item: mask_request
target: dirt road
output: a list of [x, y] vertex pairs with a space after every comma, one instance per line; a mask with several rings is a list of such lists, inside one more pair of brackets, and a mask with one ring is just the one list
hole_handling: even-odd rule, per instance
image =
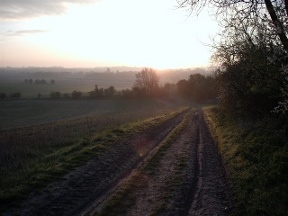
[[73, 171], [60, 180], [49, 185], [40, 192], [35, 192], [18, 208], [9, 211], [4, 215], [128, 215], [228, 215], [232, 205], [230, 201], [229, 189], [224, 168], [219, 154], [205, 122], [202, 110], [198, 110], [196, 116], [195, 111], [184, 112], [165, 122], [161, 125], [129, 138], [104, 152], [83, 166]]

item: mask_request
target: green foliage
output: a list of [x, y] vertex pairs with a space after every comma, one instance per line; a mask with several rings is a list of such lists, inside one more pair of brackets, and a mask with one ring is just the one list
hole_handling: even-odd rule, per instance
[[218, 142], [219, 148], [224, 158], [233, 187], [236, 198], [236, 207], [234, 215], [287, 215], [288, 211], [287, 203], [288, 183], [288, 176], [287, 172], [288, 166], [288, 140], [283, 127], [279, 126], [279, 118], [275, 117], [267, 117], [263, 119], [253, 120], [246, 118], [237, 118], [224, 114], [223, 110], [213, 108], [209, 108], [205, 112], [211, 128]]
[[261, 46], [253, 45], [248, 45], [241, 47], [241, 57], [235, 62], [231, 64], [227, 64], [223, 69], [218, 71], [217, 77], [217, 81], [219, 92], [219, 99], [221, 106], [231, 113], [236, 113], [242, 115], [266, 116], [278, 103], [282, 97], [282, 90], [286, 88], [288, 84], [285, 80], [285, 74], [280, 71], [281, 65], [279, 64], [271, 64], [268, 59], [270, 55], [272, 55], [270, 50]]

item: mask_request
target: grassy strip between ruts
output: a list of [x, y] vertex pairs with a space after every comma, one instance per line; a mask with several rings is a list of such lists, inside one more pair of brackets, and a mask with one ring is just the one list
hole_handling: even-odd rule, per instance
[[214, 136], [218, 143], [218, 147], [223, 157], [232, 185], [233, 193], [235, 197], [235, 208], [232, 215], [288, 215], [287, 199], [288, 189], [288, 140], [285, 136], [285, 131], [280, 120], [275, 117], [269, 117], [259, 120], [232, 118], [216, 107], [205, 108], [205, 116], [207, 121]]
[[94, 214], [96, 216], [104, 216], [108, 215], [111, 216], [125, 214], [127, 210], [135, 204], [137, 198], [134, 192], [144, 188], [147, 184], [150, 176], [155, 175], [159, 165], [159, 162], [169, 148], [169, 147], [178, 136], [187, 124], [189, 117], [191, 117], [191, 110], [184, 117], [180, 124], [174, 128], [166, 138], [159, 144], [159, 148], [154, 153], [150, 159], [144, 165], [141, 169], [136, 171], [130, 179], [122, 185], [120, 187], [108, 200], [104, 207], [99, 212]]
[[115, 129], [102, 132], [101, 134], [95, 134], [89, 139], [83, 139], [83, 141], [73, 144], [67, 147], [61, 148], [54, 152], [30, 164], [27, 169], [17, 172], [12, 175], [6, 176], [0, 180], [1, 185], [0, 189], [0, 212], [12, 205], [17, 204], [19, 200], [21, 200], [33, 189], [39, 189], [56, 179], [59, 178], [74, 168], [84, 163], [94, 156], [108, 150], [119, 141], [132, 135], [142, 132], [151, 127], [156, 126], [178, 114], [184, 110], [184, 108], [176, 112], [167, 113], [164, 115], [142, 121], [126, 124]]

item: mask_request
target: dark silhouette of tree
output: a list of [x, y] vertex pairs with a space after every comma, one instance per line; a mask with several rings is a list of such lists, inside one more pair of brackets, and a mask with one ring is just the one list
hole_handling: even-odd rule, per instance
[[0, 100], [3, 100], [7, 98], [7, 97], [6, 93], [1, 92], [0, 95]]
[[53, 99], [59, 99], [61, 97], [61, 93], [59, 91], [55, 91], [50, 93], [50, 97]]
[[142, 90], [145, 91], [148, 96], [152, 96], [156, 94], [159, 88], [159, 78], [155, 70], [151, 68], [144, 68], [142, 71], [136, 74], [136, 80], [134, 84], [134, 89], [139, 88], [142, 92]]
[[82, 93], [83, 92], [79, 91], [74, 90], [72, 93], [72, 98], [75, 99], [80, 99], [82, 95]]
[[40, 79], [36, 79], [35, 82], [35, 84], [44, 85], [48, 84], [46, 83], [48, 82], [44, 79], [38, 80]]
[[12, 92], [14, 93], [10, 93], [9, 97], [12, 99], [20, 99], [21, 97], [21, 93], [19, 92]]
[[177, 91], [180, 96], [184, 98], [189, 98], [190, 96], [190, 90], [189, 85], [187, 80], [183, 79], [184, 80], [179, 80], [177, 83]]
[[[214, 57], [221, 66], [219, 71], [221, 75], [219, 83], [223, 84], [223, 88], [221, 88], [220, 102], [227, 107], [230, 101], [234, 98], [234, 102], [229, 104], [231, 109], [237, 104], [239, 110], [248, 111], [248, 107], [254, 105], [251, 109], [256, 113], [263, 113], [269, 107], [265, 100], [275, 106], [275, 111], [288, 112], [288, 87], [287, 83], [288, 77], [288, 1], [261, 0], [257, 1], [235, 0], [213, 0], [209, 1], [201, 0], [178, 0], [179, 7], [188, 7], [193, 12], [199, 12], [205, 5], [212, 5], [217, 8], [217, 16], [221, 18], [219, 21], [223, 28], [221, 35], [221, 39], [214, 46], [216, 50]], [[236, 77], [242, 81], [240, 85], [235, 81]], [[274, 103], [276, 98], [278, 98], [278, 103]], [[279, 92], [283, 95], [279, 98]], [[261, 82], [266, 84], [265, 88]], [[249, 91], [248, 87], [252, 88]], [[271, 90], [269, 93], [267, 89]]]
[[177, 85], [178, 93], [181, 96], [185, 98], [191, 99], [197, 102], [203, 102], [209, 100], [214, 100], [216, 97], [216, 95], [215, 78], [211, 76], [205, 76], [198, 73], [196, 74], [191, 74], [188, 80], [182, 80], [178, 81]]
[[242, 19], [241, 20], [247, 24], [247, 21], [256, 19], [255, 17], [261, 20], [267, 20], [267, 14], [270, 18], [270, 20], [276, 30], [275, 34], [278, 36], [285, 50], [288, 52], [287, 25], [285, 29], [285, 20], [288, 16], [288, 1], [286, 0], [277, 1], [265, 0], [254, 1], [240, 0], [213, 0], [209, 1], [203, 0], [177, 0], [179, 7], [184, 8], [189, 8], [193, 12], [199, 13], [203, 7], [210, 5], [218, 9], [217, 14], [224, 14], [230, 18], [231, 20], [237, 17]]
[[53, 79], [51, 79], [50, 82], [51, 85], [54, 85], [56, 81]]
[[109, 88], [105, 89], [105, 96], [110, 97], [111, 97], [115, 96], [116, 92], [116, 91], [114, 86], [110, 86]]
[[95, 84], [95, 89], [93, 91], [87, 92], [89, 93], [89, 97], [93, 99], [106, 98], [110, 98], [115, 96], [117, 91], [116, 90], [114, 86], [111, 86], [105, 89], [103, 88], [98, 88], [97, 84], [96, 86]]

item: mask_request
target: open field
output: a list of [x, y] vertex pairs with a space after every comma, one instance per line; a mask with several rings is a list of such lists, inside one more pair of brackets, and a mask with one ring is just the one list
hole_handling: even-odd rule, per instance
[[[132, 126], [125, 125], [100, 136], [95, 134], [92, 139], [81, 144], [81, 148], [73, 151], [75, 155], [87, 154], [91, 156], [89, 162], [81, 165], [61, 178], [57, 178], [43, 189], [29, 189], [32, 191], [22, 204], [12, 209], [7, 210], [5, 215], [118, 215], [211, 215], [215, 214], [222, 215], [228, 215], [232, 207], [229, 192], [225, 171], [215, 145], [209, 133], [201, 109], [195, 114], [196, 109], [183, 109], [178, 111], [140, 122]], [[59, 161], [63, 164], [72, 162], [71, 158], [76, 157], [70, 152], [65, 153], [70, 154], [68, 162], [65, 154], [58, 153], [53, 167], [53, 171], [60, 166]], [[32, 173], [35, 179], [35, 172], [39, 172], [40, 167], [50, 169], [48, 165], [42, 164], [40, 159], [38, 163], [38, 170]], [[41, 177], [50, 172], [42, 170]], [[35, 186], [30, 177], [26, 181]]]
[[70, 100], [26, 100], [4, 101], [0, 101], [0, 131], [13, 128], [24, 127], [53, 122], [52, 126], [55, 125], [55, 122], [67, 120], [74, 120], [78, 118], [88, 117], [90, 122], [94, 118], [108, 119], [113, 117], [118, 118], [123, 118], [136, 119], [142, 115], [149, 117], [149, 114], [154, 113], [154, 114], [177, 107], [177, 103], [171, 103], [159, 100], [152, 100], [146, 99], [148, 100], [76, 100], [78, 101]]
[[[2, 116], [1, 127], [7, 129], [0, 131], [0, 166], [1, 186], [0, 199], [2, 203], [11, 203], [11, 200], [19, 199], [32, 188], [42, 186], [66, 172], [72, 168], [81, 164], [97, 153], [94, 149], [96, 144], [101, 150], [102, 143], [105, 145], [123, 138], [128, 135], [142, 129], [135, 126], [146, 119], [159, 116], [156, 122], [160, 122], [167, 118], [176, 111], [182, 109], [182, 105], [165, 101], [153, 100], [131, 100], [71, 101], [47, 101], [22, 100], [18, 101], [7, 101], [3, 102], [1, 108], [5, 115]], [[7, 125], [2, 124], [6, 121]], [[164, 115], [165, 118], [159, 118]], [[16, 115], [9, 115], [11, 113]]]
[[[66, 93], [71, 94], [71, 92], [75, 90], [83, 92], [88, 92], [94, 90], [95, 85], [98, 85], [99, 88], [106, 88], [110, 86], [114, 86], [118, 90], [120, 90], [132, 87], [134, 82], [134, 78], [130, 80], [117, 80], [101, 78], [102, 79], [75, 78], [65, 79], [63, 78], [57, 79], [55, 85], [48, 84], [44, 85], [36, 84], [26, 84], [23, 78], [19, 79], [20, 78], [11, 79], [0, 79], [0, 92], [3, 92], [9, 95], [11, 93], [16, 92], [20, 92], [23, 98], [38, 98], [39, 92], [43, 98], [48, 98], [51, 92], [58, 91], [62, 94]], [[51, 80], [46, 79], [48, 83]]]

